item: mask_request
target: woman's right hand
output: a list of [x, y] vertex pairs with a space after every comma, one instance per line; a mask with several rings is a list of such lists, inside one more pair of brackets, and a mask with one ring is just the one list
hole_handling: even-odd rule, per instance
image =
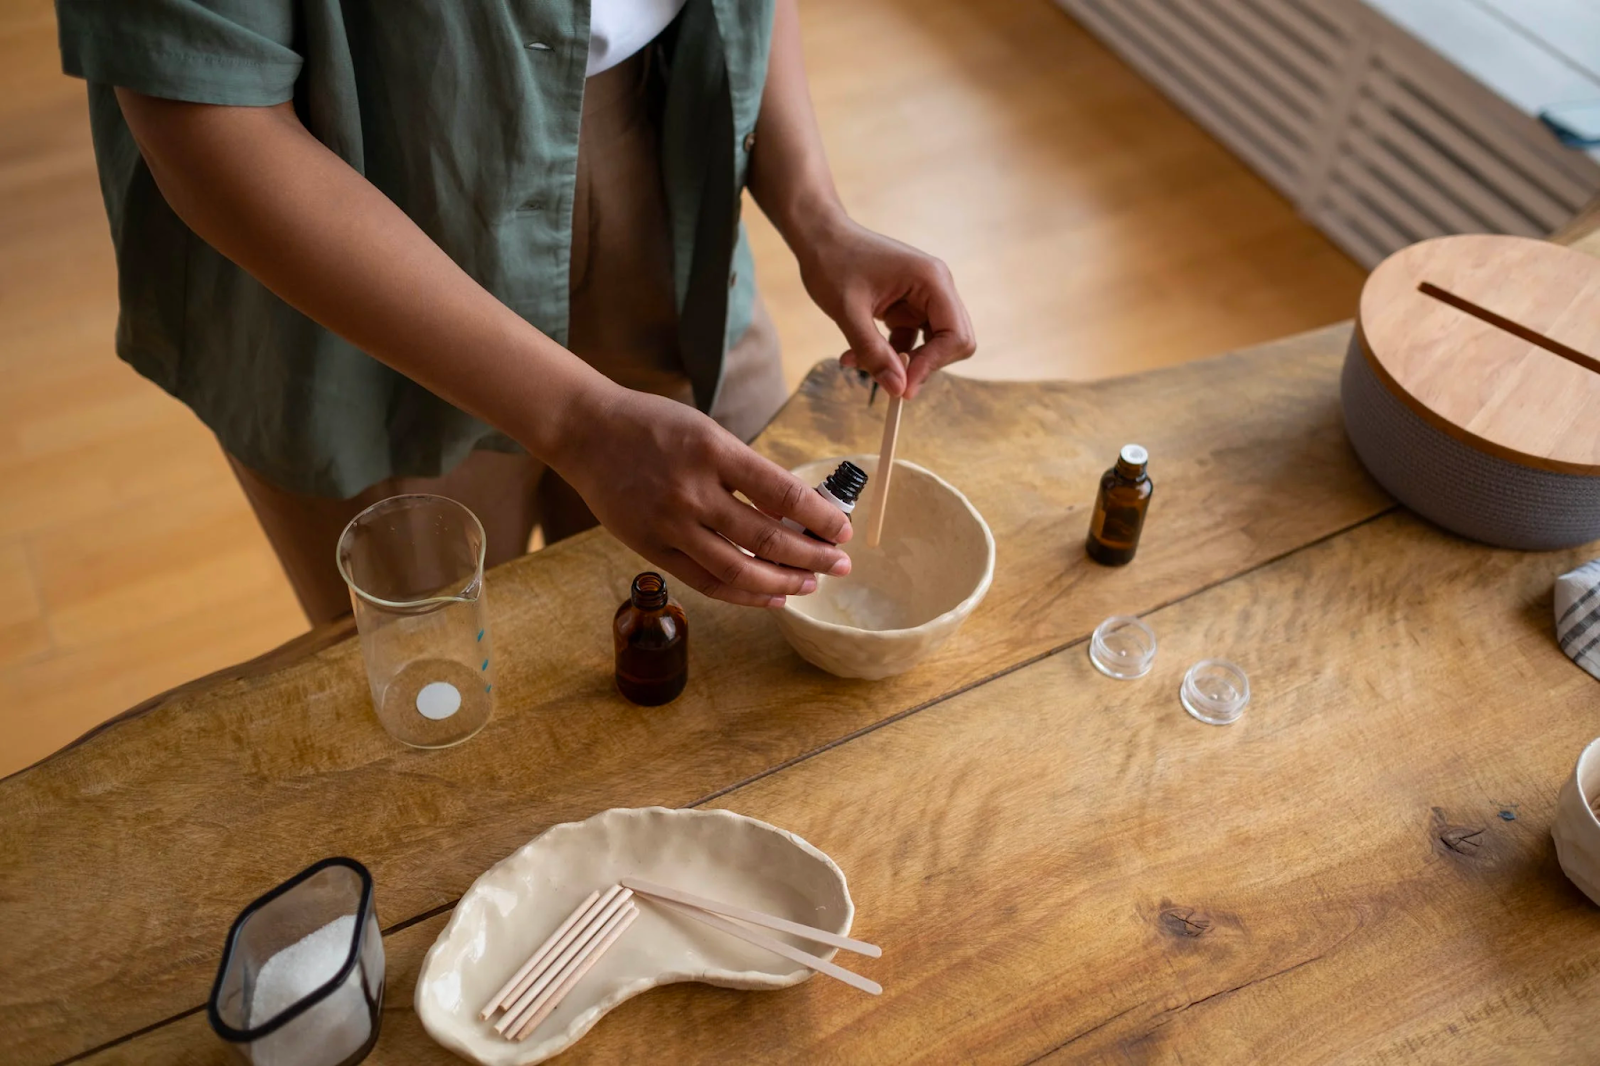
[[799, 480], [753, 452], [703, 414], [674, 401], [623, 390], [540, 332], [469, 277], [380, 191], [304, 129], [290, 103], [269, 107], [224, 107], [157, 99], [119, 88], [116, 97], [164, 198], [191, 229], [301, 312], [458, 407], [506, 431], [565, 478], [616, 537], [664, 570], [708, 595], [741, 604], [771, 606], [815, 588], [815, 573], [846, 573], [850, 563], [841, 550], [786, 529], [772, 516], [788, 517], [835, 543], [851, 536], [846, 517]]
[[778, 607], [787, 595], [804, 595], [816, 589], [815, 573], [848, 574], [851, 560], [841, 549], [784, 527], [778, 519], [787, 517], [836, 545], [851, 537], [849, 519], [804, 482], [758, 454], [701, 412], [677, 401], [612, 386], [586, 414], [570, 419], [554, 466], [610, 532], [643, 557], [707, 596], [747, 606]]

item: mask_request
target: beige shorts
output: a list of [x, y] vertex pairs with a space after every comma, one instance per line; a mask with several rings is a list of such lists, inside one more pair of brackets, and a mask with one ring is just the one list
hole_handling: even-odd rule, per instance
[[[692, 402], [692, 389], [679, 357], [670, 240], [651, 97], [650, 49], [591, 79], [586, 84], [574, 205], [569, 348], [586, 361], [625, 387]], [[527, 455], [478, 450], [441, 478], [389, 478], [344, 501], [290, 493], [262, 479], [230, 456], [230, 463], [312, 624], [328, 622], [350, 611], [348, 594], [334, 562], [337, 539], [350, 519], [376, 501], [402, 493], [435, 493], [460, 501], [476, 514], [486, 530], [488, 566], [523, 555], [536, 526], [548, 544], [597, 524], [582, 500], [561, 478]], [[726, 355], [722, 388], [711, 416], [741, 439], [749, 440], [767, 423], [786, 397], [776, 331], [758, 297], [750, 327]]]

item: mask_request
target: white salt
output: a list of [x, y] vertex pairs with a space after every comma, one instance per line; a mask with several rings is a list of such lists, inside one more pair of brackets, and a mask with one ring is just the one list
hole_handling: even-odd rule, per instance
[[[256, 1066], [273, 1066], [295, 1064], [338, 1063], [356, 1051], [367, 1040], [371, 1024], [358, 963], [344, 983], [308, 1011], [251, 1045], [251, 1057]], [[354, 933], [355, 916], [345, 914], [271, 956], [257, 973], [250, 1004], [249, 1025], [258, 1026], [295, 1004], [333, 978], [348, 957]]]

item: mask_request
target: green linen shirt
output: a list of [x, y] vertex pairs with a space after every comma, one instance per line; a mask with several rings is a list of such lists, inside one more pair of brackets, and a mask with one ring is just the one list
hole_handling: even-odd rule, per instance
[[[292, 101], [307, 129], [401, 207], [453, 260], [504, 303], [559, 343], [567, 340], [572, 212], [589, 35], [589, 0], [56, 0], [64, 70], [88, 81], [94, 146], [118, 264], [120, 313], [115, 344], [120, 357], [193, 409], [235, 457], [285, 489], [346, 498], [389, 476], [436, 476], [477, 446], [510, 448], [511, 442], [302, 316], [190, 231], [165, 203], [124, 122], [112, 87], [197, 103], [262, 106]], [[719, 387], [724, 351], [749, 325], [754, 275], [737, 212], [766, 73], [774, 0], [690, 0], [662, 41], [667, 73], [662, 130], [662, 165], [672, 237], [681, 352], [699, 408], [709, 410]]]

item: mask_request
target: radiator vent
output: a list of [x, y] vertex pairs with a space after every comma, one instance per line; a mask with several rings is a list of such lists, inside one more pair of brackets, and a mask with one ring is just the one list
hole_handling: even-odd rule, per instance
[[1600, 189], [1600, 167], [1585, 155], [1562, 148], [1536, 120], [1524, 115], [1356, 0], [1059, 0], [1060, 4], [1290, 199], [1304, 214], [1366, 267], [1419, 238], [1458, 232], [1493, 232], [1541, 236], [1562, 225]]

